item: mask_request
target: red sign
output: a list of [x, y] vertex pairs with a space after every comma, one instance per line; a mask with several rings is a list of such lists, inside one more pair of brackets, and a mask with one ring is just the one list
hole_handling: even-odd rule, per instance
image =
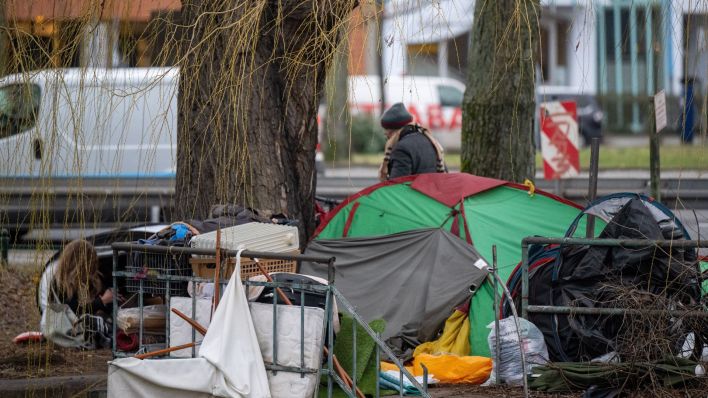
[[544, 168], [544, 179], [555, 179], [566, 178], [578, 175], [580, 170], [579, 159], [579, 136], [576, 105], [575, 101], [543, 102], [540, 107], [541, 139], [541, 145]]

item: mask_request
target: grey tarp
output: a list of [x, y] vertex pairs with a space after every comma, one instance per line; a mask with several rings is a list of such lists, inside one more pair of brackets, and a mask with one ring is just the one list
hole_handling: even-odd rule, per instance
[[[385, 236], [310, 241], [306, 254], [326, 257], [335, 256], [335, 286], [356, 308], [357, 312], [368, 322], [377, 319], [385, 319], [386, 327], [382, 337], [398, 356], [410, 358], [411, 349], [423, 342], [434, 340], [454, 308], [469, 299], [471, 294], [482, 282], [487, 272], [479, 268], [481, 256], [472, 246], [448, 232], [440, 229], [421, 229]], [[327, 265], [302, 262], [300, 273], [327, 278]]]

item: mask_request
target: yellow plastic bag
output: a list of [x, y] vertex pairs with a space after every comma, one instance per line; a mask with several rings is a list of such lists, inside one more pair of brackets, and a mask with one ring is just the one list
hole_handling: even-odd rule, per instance
[[470, 336], [470, 325], [468, 319], [468, 314], [455, 310], [451, 316], [446, 320], [442, 335], [436, 340], [420, 344], [415, 350], [413, 355], [414, 357], [424, 353], [429, 354], [454, 354], [462, 356], [469, 355], [470, 351], [469, 334]]
[[480, 384], [486, 381], [490, 376], [492, 369], [492, 362], [491, 358], [472, 356], [461, 356], [445, 354], [439, 355], [421, 354], [414, 357], [414, 375], [419, 376], [423, 375], [421, 364], [425, 364], [428, 370], [429, 374], [431, 374], [442, 383], [457, 383]]
[[[398, 367], [394, 364], [389, 362], [384, 361], [380, 361], [380, 370], [384, 372], [389, 370], [398, 371]], [[413, 366], [405, 366], [405, 369], [412, 374], [414, 373]]]

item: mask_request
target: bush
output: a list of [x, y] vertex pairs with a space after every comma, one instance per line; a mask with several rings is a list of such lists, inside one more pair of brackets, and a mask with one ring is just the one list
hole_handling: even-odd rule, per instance
[[383, 152], [386, 139], [385, 135], [382, 129], [378, 124], [376, 119], [368, 116], [352, 116], [351, 133], [351, 137], [352, 153], [379, 153]]

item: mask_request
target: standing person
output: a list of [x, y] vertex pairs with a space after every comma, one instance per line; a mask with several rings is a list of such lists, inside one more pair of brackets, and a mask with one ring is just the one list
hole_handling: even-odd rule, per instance
[[379, 170], [379, 177], [381, 181], [408, 175], [441, 172], [447, 172], [443, 156], [443, 148], [428, 130], [416, 124], [412, 115], [408, 112], [403, 103], [396, 103], [383, 114], [381, 120], [381, 125], [385, 130], [387, 141], [385, 147], [385, 156]]
[[51, 302], [58, 300], [60, 304], [66, 304], [83, 323], [87, 341], [92, 342], [99, 346], [107, 346], [110, 342], [109, 328], [105, 321], [112, 315], [113, 289], [103, 289], [97, 253], [94, 247], [87, 240], [75, 240], [66, 245], [61, 255], [54, 280], [51, 284], [48, 298]]
[[681, 99], [681, 112], [679, 120], [679, 131], [682, 144], [692, 144], [694, 138], [694, 134], [696, 126], [696, 114], [697, 114], [695, 98], [697, 97], [695, 91], [699, 86], [695, 77], [681, 78], [681, 82], [683, 86], [683, 96]]

